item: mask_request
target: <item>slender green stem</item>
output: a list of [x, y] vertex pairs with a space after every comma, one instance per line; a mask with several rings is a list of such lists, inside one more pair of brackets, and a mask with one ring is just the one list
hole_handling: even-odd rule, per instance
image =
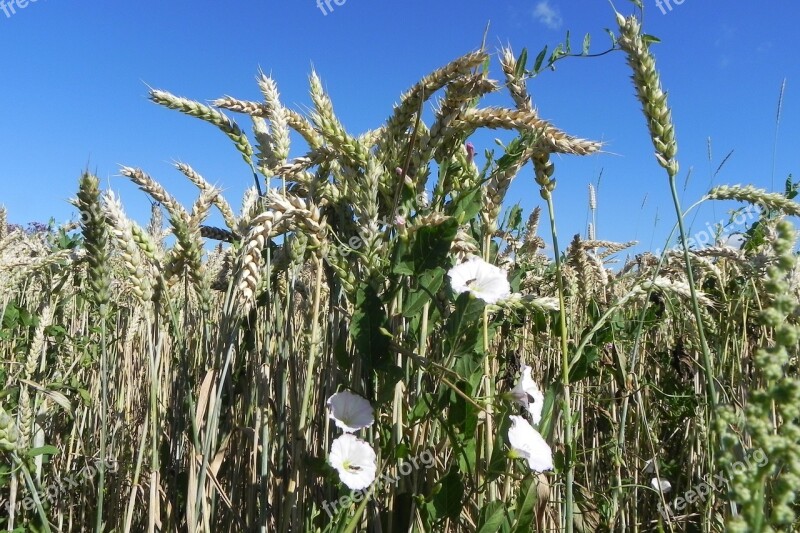
[[108, 422], [108, 367], [106, 329], [106, 314], [101, 312], [101, 347], [100, 368], [101, 390], [101, 426], [99, 450], [99, 461], [97, 466], [98, 474], [98, 486], [97, 509], [95, 531], [99, 533], [103, 531], [103, 513], [105, 485], [105, 474]]
[[21, 471], [32, 497], [39, 516], [42, 521], [42, 530], [46, 533], [51, 533], [50, 524], [46, 513], [43, 507], [42, 502], [35, 484], [25, 463], [16, 453], [12, 453], [12, 460]]
[[350, 519], [344, 533], [351, 533], [355, 532], [357, 527], [361, 524], [361, 516], [365, 509], [368, 502], [368, 498], [364, 498], [356, 509], [354, 516]]
[[[150, 487], [150, 511], [148, 514], [148, 532], [155, 531], [155, 525], [157, 521], [158, 481], [160, 468], [159, 461], [159, 428], [158, 405], [159, 387], [161, 382], [159, 368], [160, 364], [159, 349], [154, 345], [152, 336], [148, 335], [150, 352], [149, 357], [151, 381], [150, 394], [150, 426], [151, 439], [150, 460], [151, 464]], [[149, 317], [147, 321], [149, 335], [151, 333]]]
[[150, 425], [150, 413], [145, 413], [145, 418], [142, 425], [141, 436], [137, 450], [136, 459], [132, 476], [132, 487], [130, 491], [130, 495], [124, 517], [124, 526], [122, 530], [126, 533], [130, 532], [133, 519], [133, 514], [135, 510], [136, 498], [138, 494], [139, 481], [147, 443], [148, 432]]
[[717, 405], [717, 395], [714, 382], [715, 376], [709, 348], [705, 336], [700, 306], [696, 292], [696, 287], [691, 265], [691, 261], [679, 198], [675, 181], [675, 175], [671, 173], [669, 181], [671, 192], [678, 220], [678, 225], [686, 267], [687, 279], [689, 286], [692, 306], [702, 350], [707, 397], [711, 407], [711, 412], [713, 412]]
[[[627, 430], [627, 419], [632, 396], [639, 402], [641, 398], [641, 394], [636, 379], [635, 369], [638, 363], [640, 341], [647, 311], [647, 307], [643, 307], [638, 318], [636, 332], [634, 336], [634, 344], [630, 361], [626, 363], [623, 358], [619, 357], [617, 363], [619, 373], [624, 381], [630, 372], [633, 382], [634, 395], [625, 394], [622, 403], [617, 440], [617, 448], [618, 452], [616, 470], [616, 480], [611, 502], [610, 523], [615, 523], [623, 488], [620, 466], [622, 462], [619, 456], [624, 448]], [[620, 306], [619, 301], [603, 315], [588, 334], [584, 336], [576, 351], [573, 361], [577, 360], [580, 354], [588, 342], [606, 321]], [[660, 272], [666, 256], [665, 252], [660, 258], [659, 262], [654, 270], [652, 278], [654, 282]], [[706, 199], [701, 199], [688, 208], [677, 220], [681, 221], [690, 212], [703, 203]], [[673, 227], [665, 242], [670, 243], [680, 224], [676, 223]], [[654, 288], [650, 286], [646, 296], [648, 300]], [[671, 522], [667, 522], [670, 532], [674, 530]]]
[[564, 283], [561, 266], [560, 249], [558, 243], [555, 219], [554, 205], [551, 193], [543, 188], [542, 192], [547, 202], [553, 243], [560, 312], [559, 313], [559, 328], [562, 362], [562, 378], [563, 396], [562, 405], [564, 425], [565, 471], [564, 524], [566, 533], [573, 533], [573, 517], [574, 497], [573, 493], [574, 475], [573, 451], [574, 447], [573, 425], [571, 407], [571, 392], [569, 372], [570, 368], [570, 361], [568, 346]]
[[[489, 314], [488, 309], [484, 308], [482, 327], [484, 359], [484, 376], [486, 387], [486, 393], [487, 399], [485, 415], [485, 421], [484, 450], [485, 460], [484, 471], [488, 474], [493, 452], [494, 434], [493, 416], [494, 414], [493, 404], [494, 398], [494, 376], [497, 374], [493, 368], [493, 358], [490, 353], [489, 346]], [[497, 487], [495, 482], [491, 481], [488, 484], [488, 500], [491, 502], [497, 500]], [[491, 247], [491, 234], [487, 233], [485, 237], [484, 250], [484, 260], [488, 261]]]
[[221, 330], [227, 332], [227, 338], [221, 335], [220, 342], [222, 347], [221, 352], [225, 354], [222, 369], [219, 373], [219, 378], [213, 406], [210, 410], [205, 437], [203, 441], [201, 461], [198, 477], [195, 508], [192, 520], [197, 524], [202, 524], [201, 528], [208, 530], [209, 525], [205, 522], [207, 514], [206, 510], [207, 504], [206, 499], [205, 484], [209, 466], [209, 458], [217, 443], [217, 433], [223, 393], [234, 352], [235, 340], [237, 333], [238, 320], [234, 318], [235, 305], [229, 291]]

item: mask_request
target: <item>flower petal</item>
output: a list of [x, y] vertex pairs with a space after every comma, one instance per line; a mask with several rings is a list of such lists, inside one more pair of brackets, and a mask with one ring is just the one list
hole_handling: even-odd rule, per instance
[[329, 411], [329, 417], [333, 419], [336, 425], [344, 431], [349, 433], [354, 432], [374, 424], [374, 412], [372, 407], [366, 399], [349, 391], [343, 391], [333, 395], [327, 400], [327, 404]]
[[541, 420], [544, 397], [542, 392], [531, 376], [531, 367], [523, 364], [521, 368], [521, 374], [520, 379], [511, 392], [512, 395], [517, 403], [528, 410], [531, 415], [534, 424], [538, 424]]
[[509, 444], [513, 450], [528, 461], [529, 466], [533, 471], [540, 472], [553, 469], [553, 462], [552, 451], [541, 435], [523, 417], [512, 415], [510, 418], [513, 424], [509, 429], [508, 434]]
[[330, 465], [338, 471], [340, 479], [347, 487], [353, 490], [359, 490], [369, 487], [374, 481], [377, 469], [375, 452], [368, 443], [348, 433], [341, 436], [333, 441], [328, 461]]
[[450, 279], [452, 289], [458, 294], [465, 292], [470, 291], [470, 284], [474, 282], [477, 277], [478, 259], [477, 257], [472, 257], [467, 261], [450, 269], [448, 272], [448, 276]]
[[651, 480], [651, 486], [656, 490], [665, 493], [669, 492], [672, 488], [671, 483], [667, 480], [657, 478], [653, 477]]
[[472, 257], [467, 261], [450, 269], [448, 275], [452, 289], [458, 294], [469, 292], [489, 304], [494, 304], [511, 296], [511, 291], [506, 272], [494, 265], [490, 264], [478, 257]]

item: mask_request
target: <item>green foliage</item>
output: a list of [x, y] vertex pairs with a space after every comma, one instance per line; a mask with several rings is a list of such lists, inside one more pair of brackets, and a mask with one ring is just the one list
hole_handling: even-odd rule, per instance
[[[787, 279], [798, 266], [794, 251], [795, 231], [791, 224], [782, 219], [775, 228], [776, 237], [772, 244], [775, 262], [768, 269], [765, 296], [770, 299], [760, 315], [764, 326], [773, 330], [773, 345], [762, 347], [756, 352], [755, 365], [760, 378], [757, 387], [749, 391], [749, 403], [744, 410], [729, 405], [719, 418], [719, 430], [721, 437], [720, 464], [727, 465], [726, 472], [730, 480], [730, 495], [740, 507], [740, 513], [729, 520], [727, 527], [730, 531], [768, 531], [780, 528], [796, 529], [798, 524], [795, 503], [800, 477], [800, 454], [796, 447], [800, 434], [798, 419], [800, 413], [800, 381], [790, 365], [790, 360], [798, 356], [797, 348], [800, 337], [800, 326], [787, 321], [787, 317], [800, 311], [800, 300], [790, 292]], [[736, 451], [741, 446], [737, 432], [744, 432], [751, 444], [741, 450], [741, 456]]]
[[432, 498], [426, 507], [430, 522], [435, 523], [440, 522], [447, 518], [454, 519], [458, 518], [462, 509], [462, 502], [464, 495], [464, 489], [458, 469], [454, 466], [449, 470], [445, 476], [434, 485]]
[[456, 234], [458, 227], [456, 220], [452, 219], [440, 225], [420, 228], [416, 233], [412, 242], [400, 241], [395, 255], [397, 258], [394, 264], [393, 273], [414, 276], [420, 276], [437, 269], [441, 269], [443, 265], [447, 265], [447, 259], [451, 243]]

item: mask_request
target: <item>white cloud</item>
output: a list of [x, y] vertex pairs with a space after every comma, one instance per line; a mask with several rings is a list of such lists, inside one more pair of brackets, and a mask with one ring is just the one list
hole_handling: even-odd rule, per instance
[[533, 14], [538, 21], [551, 29], [557, 29], [561, 27], [563, 20], [558, 9], [550, 5], [549, 0], [540, 0], [534, 9]]

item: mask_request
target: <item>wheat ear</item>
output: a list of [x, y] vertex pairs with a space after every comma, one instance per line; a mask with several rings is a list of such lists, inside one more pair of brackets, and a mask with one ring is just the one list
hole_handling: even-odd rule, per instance
[[476, 129], [482, 127], [493, 129], [504, 129], [536, 132], [541, 135], [540, 141], [542, 149], [555, 153], [586, 155], [597, 152], [601, 147], [600, 143], [571, 136], [554, 127], [546, 121], [539, 118], [532, 112], [490, 107], [490, 108], [468, 110], [453, 126]]
[[188, 178], [202, 192], [209, 193], [212, 202], [219, 210], [227, 226], [232, 230], [236, 227], [236, 218], [229, 204], [216, 188], [210, 184], [198, 173], [188, 165], [180, 162], [175, 164], [176, 168]]
[[734, 200], [742, 202], [746, 202], [773, 210], [779, 211], [792, 216], [800, 216], [800, 204], [790, 199], [779, 193], [770, 193], [765, 190], [756, 188], [750, 185], [744, 186], [739, 185], [729, 186], [722, 185], [714, 188], [708, 193], [707, 198], [714, 200]]
[[174, 95], [166, 91], [153, 89], [149, 96], [153, 102], [171, 109], [177, 110], [185, 114], [199, 118], [216, 126], [232, 140], [246, 162], [252, 166], [253, 150], [246, 136], [236, 122], [218, 110], [199, 102]]

